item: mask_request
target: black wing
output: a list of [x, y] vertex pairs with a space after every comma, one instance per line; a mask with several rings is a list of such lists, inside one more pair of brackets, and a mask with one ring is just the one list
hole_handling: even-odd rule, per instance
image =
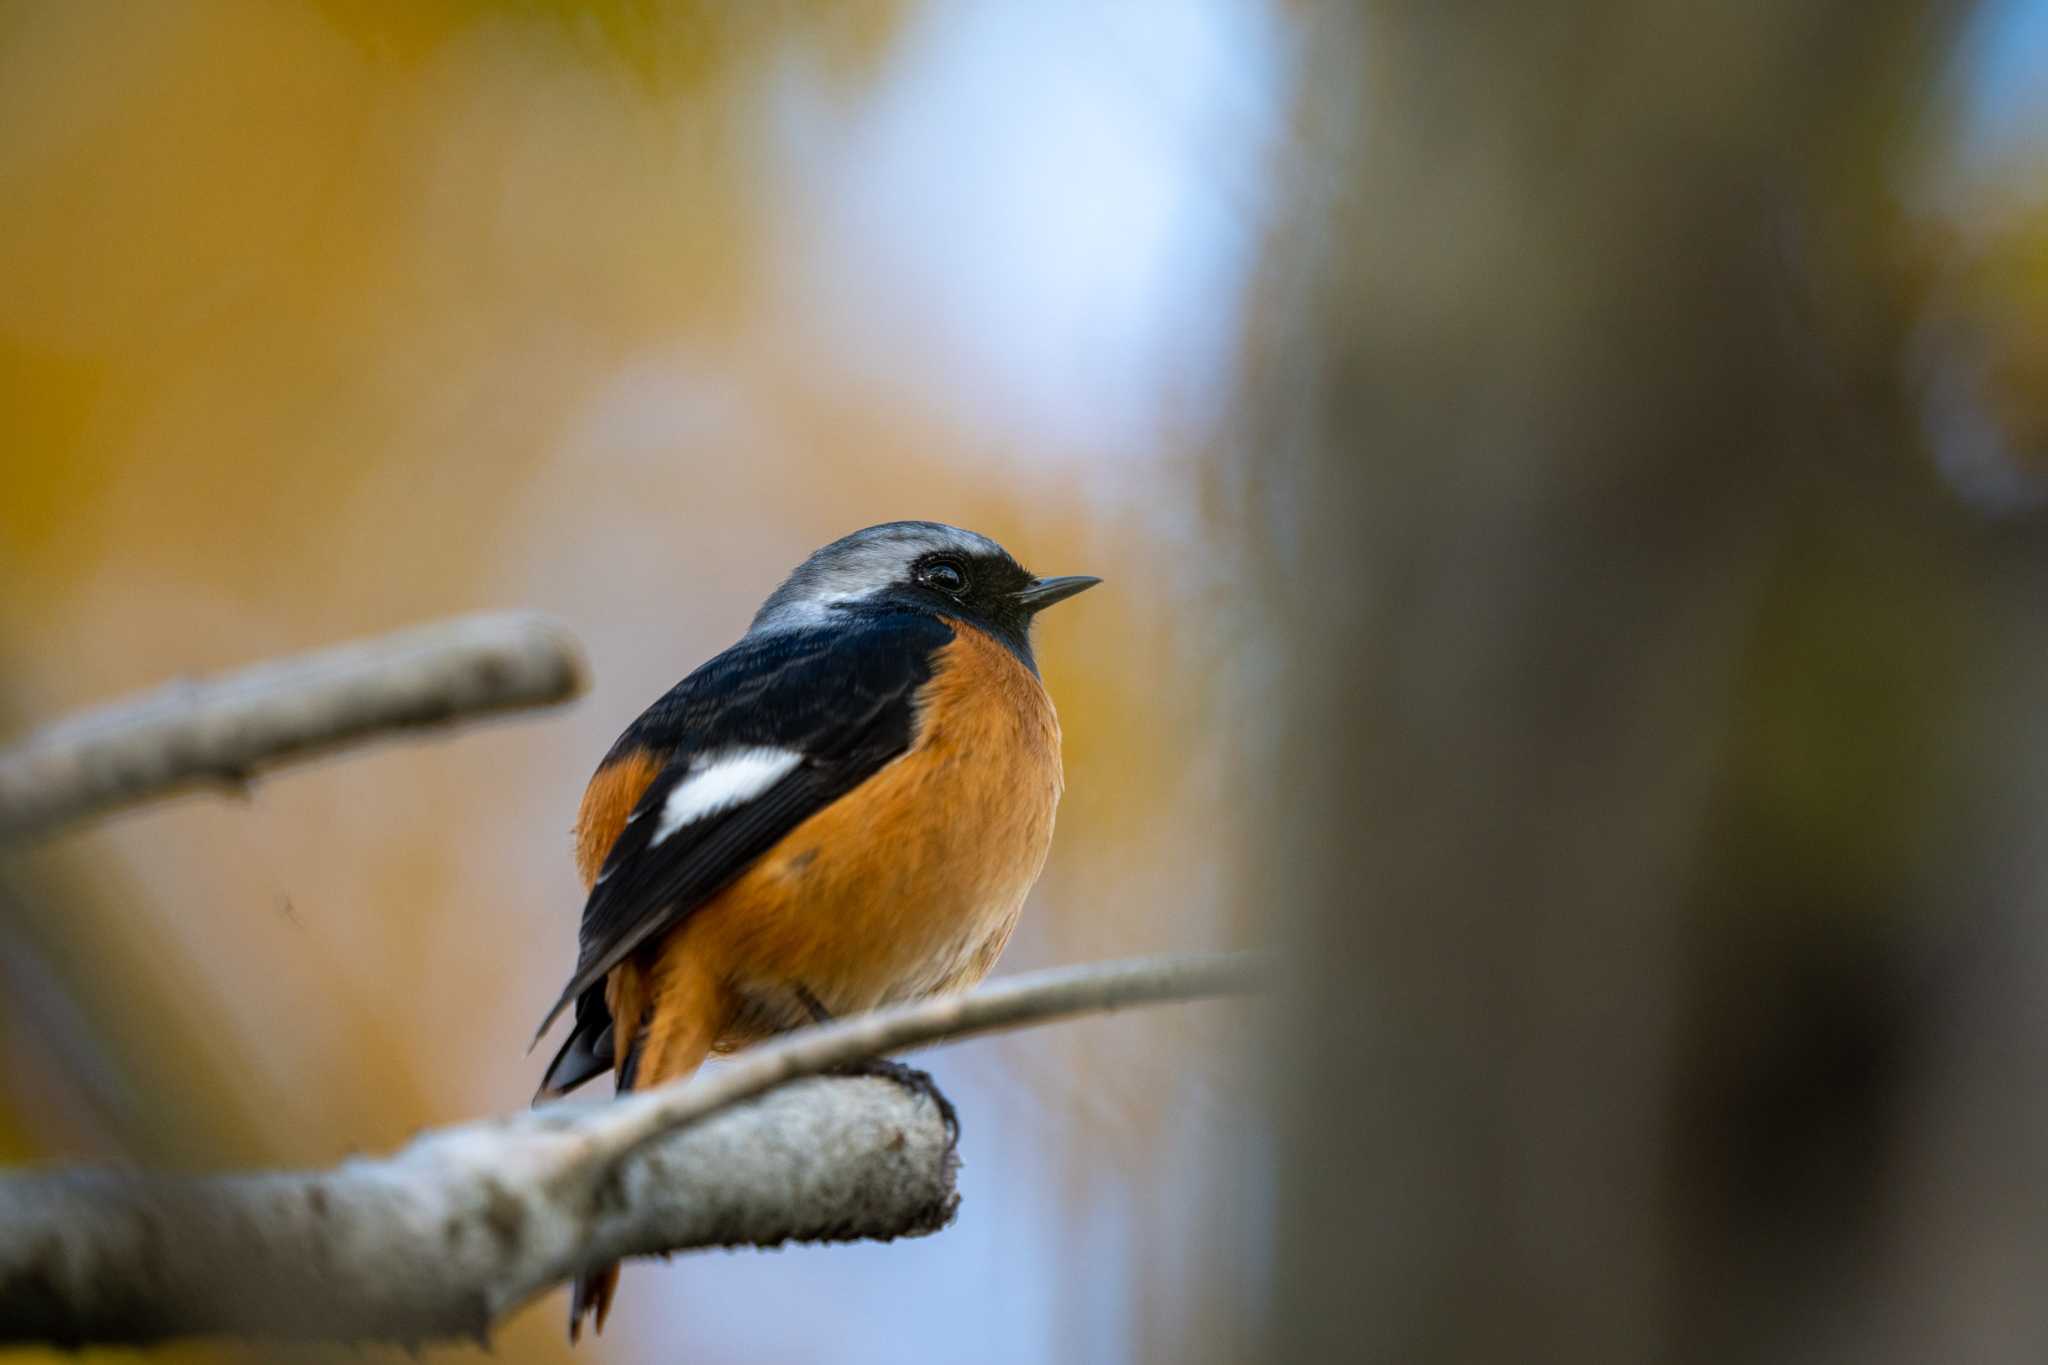
[[[673, 756], [640, 800], [607, 858], [584, 909], [577, 970], [541, 1027], [542, 1034], [572, 1000], [601, 983], [611, 968], [656, 934], [669, 929], [723, 888], [803, 820], [849, 791], [909, 748], [914, 734], [916, 693], [933, 676], [935, 651], [953, 639], [953, 630], [937, 618], [907, 612], [852, 617], [831, 629], [785, 631], [744, 641], [702, 666], [646, 712], [614, 745], [614, 755], [635, 749], [673, 749]], [[795, 767], [752, 798], [704, 816], [660, 838], [661, 809], [677, 786], [695, 776], [692, 761], [749, 748], [774, 748], [802, 755]]]

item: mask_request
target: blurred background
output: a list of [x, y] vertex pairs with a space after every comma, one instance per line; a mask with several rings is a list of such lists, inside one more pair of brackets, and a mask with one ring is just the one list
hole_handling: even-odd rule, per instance
[[[1137, 1012], [945, 1050], [932, 1067], [966, 1118], [961, 1219], [926, 1241], [635, 1263], [594, 1361], [1016, 1361], [1786, 1357], [2042, 1359], [2048, 1339], [2048, 732], [2036, 720], [2048, 683], [2048, 3], [1318, 5], [1251, 1], [719, 5], [637, 0], [19, 0], [0, 6], [0, 722], [7, 734], [130, 689], [484, 606], [556, 613], [585, 641], [595, 683], [570, 709], [344, 757], [262, 781], [246, 801], [191, 797], [0, 853], [0, 1160], [82, 1159], [183, 1168], [327, 1163], [439, 1123], [523, 1105], [545, 1059], [522, 1051], [574, 951], [568, 823], [593, 762], [639, 708], [736, 635], [775, 580], [818, 544], [871, 521], [934, 517], [992, 533], [1035, 569], [1110, 581], [1042, 626], [1041, 660], [1066, 728], [1068, 788], [1052, 862], [1000, 971], [1133, 953], [1283, 943], [1305, 951], [1276, 1033], [1243, 1005]], [[570, 1359], [556, 1294], [500, 1334], [499, 1359]], [[190, 1347], [170, 1360], [359, 1359], [365, 1353]]]

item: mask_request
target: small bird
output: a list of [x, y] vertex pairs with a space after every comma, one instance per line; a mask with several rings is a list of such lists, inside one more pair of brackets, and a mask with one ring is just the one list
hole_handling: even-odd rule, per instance
[[[686, 677], [624, 730], [589, 781], [575, 826], [575, 857], [587, 891], [576, 970], [540, 1030], [574, 1004], [574, 1027], [544, 1075], [537, 1104], [612, 1069], [620, 1093], [687, 1077], [709, 1056], [806, 1024], [975, 985], [994, 965], [1045, 862], [1063, 785], [1058, 718], [1034, 662], [1029, 630], [1037, 613], [1100, 582], [1092, 576], [1035, 578], [990, 538], [937, 522], [903, 521], [868, 527], [817, 550], [766, 599], [741, 641]], [[601, 1332], [618, 1281], [616, 1263], [576, 1282], [569, 1321], [572, 1342], [589, 1314]]]

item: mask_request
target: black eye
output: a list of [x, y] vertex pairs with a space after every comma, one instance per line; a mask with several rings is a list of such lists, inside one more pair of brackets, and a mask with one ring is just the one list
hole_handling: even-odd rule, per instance
[[942, 559], [925, 565], [920, 576], [927, 585], [950, 595], [958, 595], [966, 589], [968, 580], [964, 569], [957, 561]]

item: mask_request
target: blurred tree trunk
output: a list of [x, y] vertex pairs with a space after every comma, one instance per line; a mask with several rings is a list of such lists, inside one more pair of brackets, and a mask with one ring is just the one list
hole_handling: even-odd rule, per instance
[[1995, 558], [1923, 474], [1892, 385], [1896, 331], [1858, 253], [1895, 192], [1886, 157], [1927, 92], [1955, 15], [1931, 3], [1648, 3], [1399, 4], [1319, 11], [1306, 51], [1300, 152], [1252, 326], [1244, 437], [1250, 491], [1268, 510], [1265, 607], [1286, 676], [1261, 903], [1292, 906], [1307, 978], [1289, 1059], [1272, 1356], [1293, 1361], [1847, 1357], [1885, 1344], [1895, 1266], [1883, 1252], [1904, 1102], [1932, 1017], [1917, 981], [1949, 862], [1914, 843], [1949, 772], [1949, 723], [1986, 633], [1966, 618]]

